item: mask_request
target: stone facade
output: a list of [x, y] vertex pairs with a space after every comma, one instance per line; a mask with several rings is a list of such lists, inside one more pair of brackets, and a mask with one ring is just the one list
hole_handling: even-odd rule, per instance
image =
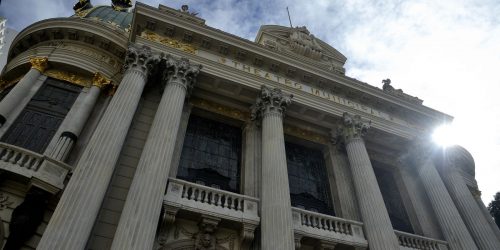
[[0, 124], [0, 216], [4, 225], [0, 230], [0, 243], [7, 249], [193, 249], [201, 250], [280, 249], [500, 249], [500, 233], [485, 212], [474, 176], [473, 157], [462, 147], [449, 148], [443, 157], [429, 140], [429, 132], [443, 121], [451, 121], [452, 117], [422, 105], [422, 101], [390, 86], [390, 80], [384, 80], [384, 88], [378, 88], [345, 76], [346, 56], [313, 35], [304, 27], [290, 28], [272, 25], [261, 26], [254, 43], [205, 25], [204, 20], [189, 12], [187, 6], [177, 10], [161, 5], [157, 8], [137, 2], [133, 12], [107, 6], [92, 7], [88, 1], [80, 1], [73, 17], [46, 20], [29, 26], [15, 38], [1, 79]]

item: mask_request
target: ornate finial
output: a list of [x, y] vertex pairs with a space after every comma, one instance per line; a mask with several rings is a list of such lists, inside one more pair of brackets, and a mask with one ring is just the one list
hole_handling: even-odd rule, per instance
[[188, 59], [184, 58], [176, 59], [169, 55], [165, 56], [165, 69], [162, 80], [163, 88], [168, 84], [173, 83], [179, 84], [185, 88], [188, 95], [190, 93], [196, 83], [196, 78], [198, 74], [202, 67], [202, 65], [191, 65]]
[[132, 4], [131, 0], [112, 0], [112, 8], [117, 11], [127, 11], [131, 6], [132, 8]]
[[281, 89], [277, 88], [272, 89], [264, 85], [262, 85], [260, 94], [257, 99], [255, 104], [251, 108], [251, 120], [261, 119], [263, 117], [267, 114], [273, 113], [275, 114], [284, 115], [286, 110], [287, 106], [291, 104], [291, 100], [294, 95], [282, 93]]
[[97, 87], [101, 89], [105, 86], [111, 83], [111, 80], [108, 79], [99, 72], [95, 72], [92, 81], [92, 85]]
[[129, 46], [127, 52], [124, 67], [125, 70], [137, 70], [147, 75], [156, 63], [158, 63], [160, 60], [159, 56], [154, 54], [153, 53], [150, 48], [144, 45], [140, 47], [134, 44]]
[[352, 115], [344, 111], [341, 124], [336, 131], [332, 133], [332, 143], [336, 144], [342, 141], [345, 142], [352, 139], [359, 138], [365, 135], [371, 124], [371, 121], [365, 121], [358, 115]]
[[90, 0], [80, 0], [73, 6], [73, 11], [74, 9], [75, 13], [78, 13], [85, 10], [89, 9], [93, 7]]
[[31, 67], [41, 72], [42, 73], [47, 69], [48, 65], [48, 58], [46, 57], [34, 57], [30, 59]]

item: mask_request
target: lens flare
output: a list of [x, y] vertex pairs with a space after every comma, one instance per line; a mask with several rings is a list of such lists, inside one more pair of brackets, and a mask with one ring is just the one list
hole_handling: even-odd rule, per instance
[[449, 124], [445, 124], [438, 127], [434, 130], [432, 137], [435, 143], [443, 147], [447, 147], [456, 144], [457, 136], [456, 132], [455, 134], [455, 129], [450, 125]]

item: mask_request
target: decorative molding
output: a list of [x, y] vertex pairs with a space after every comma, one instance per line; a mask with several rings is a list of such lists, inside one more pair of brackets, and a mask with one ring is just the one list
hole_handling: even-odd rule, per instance
[[402, 89], [396, 89], [392, 86], [389, 84], [391, 84], [391, 80], [389, 79], [384, 79], [383, 81], [382, 79], [383, 87], [383, 91], [390, 94], [395, 96], [406, 100], [413, 103], [420, 105], [422, 105], [423, 101], [417, 97], [412, 96], [404, 93]]
[[263, 84], [261, 87], [261, 92], [257, 98], [256, 102], [251, 108], [251, 119], [253, 120], [262, 119], [265, 115], [272, 114], [277, 114], [283, 116], [286, 111], [287, 106], [291, 104], [293, 96], [292, 94], [287, 94], [283, 93], [281, 89], [277, 88], [272, 89]]
[[297, 127], [291, 125], [285, 124], [284, 127], [284, 133], [293, 136], [310, 141], [326, 145], [330, 142], [329, 138], [323, 135], [307, 130]]
[[195, 46], [185, 43], [179, 41], [172, 38], [165, 37], [151, 31], [147, 30], [146, 30], [141, 33], [140, 37], [141, 37], [154, 42], [160, 43], [169, 47], [171, 47], [191, 54], [195, 54], [197, 50]]
[[73, 84], [84, 87], [88, 87], [92, 86], [92, 79], [89, 77], [78, 74], [73, 73], [56, 69], [52, 69], [45, 71], [43, 74], [49, 77], [51, 77], [60, 80], [66, 81]]
[[31, 67], [41, 72], [42, 73], [47, 69], [48, 65], [48, 58], [46, 57], [33, 57], [31, 58], [30, 59]]
[[14, 85], [21, 80], [24, 76], [25, 75], [21, 75], [11, 80], [0, 79], [0, 91], [2, 91], [9, 87]]
[[[11, 207], [14, 202], [12, 201], [10, 201], [10, 196], [2, 192], [0, 192], [0, 211], [1, 211], [8, 208], [13, 208]], [[4, 239], [2, 238], [0, 237], [0, 239]]]
[[215, 113], [232, 118], [237, 120], [244, 121], [248, 121], [250, 117], [250, 113], [248, 112], [242, 111], [238, 109], [230, 107], [217, 103], [203, 99], [197, 98], [191, 98], [190, 103], [195, 107], [209, 111]]
[[110, 84], [111, 84], [111, 80], [108, 79], [100, 73], [99, 72], [95, 72], [92, 81], [92, 86], [95, 86], [101, 89], [106, 86]]

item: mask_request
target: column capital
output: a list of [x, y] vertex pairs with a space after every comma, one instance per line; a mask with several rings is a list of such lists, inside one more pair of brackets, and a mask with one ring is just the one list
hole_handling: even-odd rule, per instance
[[42, 73], [48, 68], [48, 58], [46, 57], [33, 57], [29, 59], [31, 60], [30, 61], [31, 67], [37, 70]]
[[162, 80], [163, 90], [167, 84], [178, 84], [186, 89], [188, 96], [196, 83], [196, 78], [202, 68], [202, 65], [196, 64], [192, 65], [188, 59], [183, 57], [179, 59], [176, 59], [170, 55], [166, 55], [163, 59], [165, 60], [165, 68], [163, 74]]
[[144, 45], [140, 46], [134, 44], [130, 44], [128, 48], [126, 55], [124, 67], [125, 70], [136, 70], [146, 75], [150, 72], [154, 65], [160, 61], [159, 55], [154, 54], [149, 47]]
[[111, 82], [112, 81], [108, 79], [103, 75], [99, 72], [95, 72], [92, 81], [92, 86], [95, 86], [101, 89], [105, 86], [110, 84]]
[[371, 125], [371, 121], [362, 119], [360, 115], [352, 115], [344, 111], [341, 121], [340, 125], [338, 126], [336, 130], [332, 131], [331, 136], [331, 140], [333, 144], [337, 144], [341, 142], [345, 142], [352, 139], [360, 138], [366, 134]]
[[265, 116], [269, 114], [277, 114], [282, 116], [285, 113], [287, 106], [291, 104], [293, 96], [292, 94], [287, 94], [283, 93], [281, 89], [277, 88], [272, 89], [264, 85], [262, 85], [260, 94], [257, 98], [256, 102], [251, 108], [251, 120], [255, 120], [260, 119]]

